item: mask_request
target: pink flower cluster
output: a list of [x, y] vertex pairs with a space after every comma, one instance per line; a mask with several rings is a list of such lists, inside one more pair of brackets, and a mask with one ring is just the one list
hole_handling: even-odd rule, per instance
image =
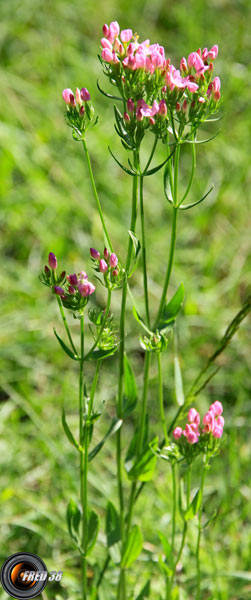
[[103, 258], [101, 258], [100, 252], [94, 248], [90, 248], [90, 252], [91, 256], [98, 264], [98, 269], [101, 273], [105, 274], [106, 273], [110, 270], [113, 277], [117, 277], [118, 275], [118, 269], [116, 268], [118, 265], [118, 258], [116, 254], [114, 253], [109, 254], [107, 248], [104, 249]]
[[[83, 102], [85, 102], [89, 101], [91, 97], [89, 92], [86, 87], [81, 89], [77, 88], [76, 89], [75, 97], [74, 94], [70, 88], [67, 88], [63, 90], [62, 95], [63, 99], [67, 105], [74, 107], [76, 107], [77, 103], [80, 107], [80, 109], [84, 109]], [[81, 111], [84, 112], [84, 110]]]
[[[129, 29], [120, 31], [120, 26], [116, 20], [109, 25], [103, 25], [103, 33], [104, 37], [101, 39], [102, 53], [102, 59], [111, 65], [123, 64], [125, 75], [127, 70], [132, 71], [142, 70], [147, 74], [153, 75], [157, 71], [160, 87], [166, 86], [169, 91], [180, 90], [187, 90], [192, 93], [197, 92], [201, 84], [205, 83], [205, 75], [207, 71], [210, 73], [208, 80], [208, 86], [203, 90], [209, 98], [212, 94], [212, 98], [216, 101], [220, 100], [220, 81], [218, 77], [211, 82], [210, 81], [213, 68], [213, 61], [217, 58], [218, 52], [218, 46], [214, 45], [210, 50], [204, 47], [203, 52], [200, 48], [195, 52], [189, 54], [188, 59], [182, 58], [180, 64], [180, 70], [175, 68], [170, 62], [170, 58], [166, 59], [164, 47], [156, 43], [151, 45], [148, 39], [139, 44], [138, 36]], [[205, 98], [202, 99], [206, 102]]]
[[[67, 292], [72, 296], [79, 293], [81, 297], [86, 298], [92, 294], [95, 290], [95, 286], [90, 282], [88, 281], [88, 277], [85, 271], [81, 271], [78, 275], [76, 274], [67, 275], [68, 287]], [[54, 290], [57, 295], [59, 295], [63, 300], [66, 296], [65, 291], [62, 287], [58, 286], [54, 286]]]
[[139, 100], [135, 104], [132, 99], [128, 99], [127, 104], [127, 112], [124, 113], [124, 118], [126, 122], [130, 122], [130, 120], [136, 116], [136, 121], [142, 121], [144, 117], [148, 117], [151, 124], [155, 124], [154, 116], [158, 114], [163, 117], [167, 115], [167, 106], [165, 101], [163, 98], [159, 103], [154, 99], [152, 106], [148, 105], [143, 99]]
[[200, 416], [198, 412], [195, 408], [191, 408], [188, 413], [188, 422], [183, 431], [181, 427], [176, 427], [173, 431], [173, 436], [176, 440], [180, 439], [182, 435], [185, 436], [189, 444], [194, 444], [198, 442], [201, 434], [206, 434], [211, 433], [214, 438], [221, 438], [223, 433], [224, 422], [224, 418], [222, 416], [223, 408], [221, 402], [217, 401], [210, 406], [209, 410], [203, 418], [203, 422], [204, 428], [200, 432]]

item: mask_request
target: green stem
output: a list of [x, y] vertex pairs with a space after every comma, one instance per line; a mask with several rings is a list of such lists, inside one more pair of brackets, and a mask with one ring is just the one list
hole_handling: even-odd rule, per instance
[[[173, 573], [171, 578], [170, 583], [167, 583], [166, 598], [166, 600], [170, 597], [170, 595], [174, 581], [174, 580], [176, 573], [177, 566], [181, 558], [185, 542], [187, 531], [187, 521], [184, 521], [182, 536], [181, 544], [179, 550], [173, 569]], [[187, 500], [186, 504], [187, 508], [188, 509], [190, 502], [191, 479], [191, 471], [190, 466], [188, 466], [187, 477]]]
[[188, 183], [186, 190], [179, 204], [179, 205], [183, 203], [187, 196], [191, 188], [194, 176], [196, 165], [196, 151], [195, 144], [192, 144], [192, 167]]
[[176, 474], [175, 463], [171, 463], [172, 473], [172, 492], [173, 490], [172, 499], [172, 540], [171, 544], [172, 552], [172, 557], [174, 554], [175, 539], [176, 527], [176, 503], [177, 497], [176, 499], [177, 494], [176, 489]]
[[86, 361], [98, 344], [99, 341], [101, 337], [106, 324], [108, 315], [109, 313], [111, 301], [111, 290], [112, 289], [108, 288], [107, 303], [105, 313], [103, 318], [103, 322], [100, 328], [99, 333], [95, 341], [95, 342], [85, 357], [85, 359]]
[[[80, 452], [80, 494], [82, 510], [82, 547], [85, 552], [86, 533], [87, 527], [87, 474], [88, 452], [86, 454], [86, 445], [85, 450]], [[83, 439], [84, 435], [86, 441], [86, 427], [84, 431], [83, 423], [84, 415], [84, 380], [83, 376], [84, 356], [84, 315], [82, 315], [80, 321], [80, 344], [81, 348], [79, 378], [79, 444], [82, 448]], [[86, 558], [84, 554], [82, 565], [83, 595], [83, 600], [86, 600], [87, 596], [87, 571]]]
[[150, 165], [153, 158], [158, 141], [158, 137], [156, 135], [154, 142], [149, 158], [144, 170], [144, 174], [147, 171]]
[[164, 409], [163, 394], [162, 370], [162, 361], [161, 352], [157, 353], [158, 371], [158, 377], [159, 397], [159, 405], [161, 420], [164, 435], [165, 443], [167, 446], [168, 440], [168, 436], [166, 422]]
[[145, 305], [146, 319], [148, 327], [150, 328], [150, 316], [149, 312], [148, 291], [147, 274], [146, 253], [145, 230], [144, 212], [143, 191], [143, 184], [144, 178], [142, 175], [140, 178], [140, 211], [141, 219], [142, 253], [143, 270], [144, 290], [144, 295]]
[[[125, 315], [127, 295], [127, 279], [132, 257], [133, 243], [131, 237], [129, 236], [127, 255], [125, 271], [125, 276], [122, 293], [122, 298], [120, 320], [120, 335], [119, 358], [119, 369], [118, 392], [117, 413], [117, 417], [121, 419], [123, 412], [123, 388], [124, 366], [125, 329]], [[122, 467], [121, 444], [121, 429], [119, 429], [116, 436], [116, 446], [117, 478], [120, 509], [120, 521], [122, 545], [124, 541], [124, 504], [122, 478]], [[132, 201], [131, 216], [130, 231], [135, 232], [137, 213], [138, 179], [137, 175], [133, 178]], [[117, 594], [117, 600], [125, 600], [126, 596], [125, 579], [125, 573], [123, 569], [121, 569]], [[138, 167], [138, 154], [135, 150], [134, 155], [134, 166]]]
[[203, 497], [204, 486], [206, 471], [206, 456], [204, 456], [203, 461], [203, 467], [201, 479], [201, 484], [200, 488], [201, 492], [201, 502], [199, 512], [198, 521], [198, 533], [196, 551], [197, 572], [196, 599], [196, 600], [200, 600], [200, 584], [201, 580], [200, 559], [200, 549], [201, 531], [202, 513], [203, 507], [202, 503]]
[[110, 252], [113, 252], [113, 250], [109, 235], [105, 224], [103, 213], [96, 186], [92, 169], [90, 158], [85, 139], [83, 137], [82, 142], [83, 146], [87, 163], [89, 174], [93, 191], [97, 206], [101, 222], [105, 239], [105, 242]]
[[68, 324], [66, 318], [64, 311], [63, 305], [61, 300], [59, 296], [57, 296], [58, 305], [60, 310], [61, 315], [66, 332], [73, 351], [76, 356], [78, 357], [78, 354], [72, 338]]
[[166, 295], [167, 293], [171, 275], [173, 263], [174, 254], [176, 238], [177, 222], [177, 215], [178, 209], [173, 205], [172, 212], [172, 224], [171, 241], [169, 253], [169, 257], [166, 274], [163, 289], [159, 307], [157, 315], [154, 326], [154, 330], [157, 326], [161, 316], [166, 299]]

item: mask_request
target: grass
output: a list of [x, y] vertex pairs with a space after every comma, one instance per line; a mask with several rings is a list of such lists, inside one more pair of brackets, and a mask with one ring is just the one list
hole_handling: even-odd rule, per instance
[[[0, 560], [17, 551], [30, 551], [41, 555], [50, 569], [64, 570], [62, 586], [47, 586], [45, 598], [78, 598], [79, 560], [68, 539], [65, 523], [66, 501], [78, 493], [76, 455], [65, 440], [60, 421], [62, 406], [66, 406], [72, 428], [77, 427], [77, 378], [54, 340], [53, 327], [61, 328], [55, 304], [37, 278], [51, 249], [59, 257], [62, 268], [90, 270], [89, 247], [102, 245], [102, 233], [88, 178], [81, 146], [73, 141], [64, 121], [61, 91], [64, 87], [87, 86], [91, 93], [100, 124], [87, 136], [99, 191], [114, 247], [124, 261], [130, 206], [130, 182], [106, 150], [109, 144], [121, 159], [124, 151], [114, 133], [112, 105], [101, 96], [96, 87], [97, 77], [103, 87], [107, 87], [97, 57], [102, 24], [114, 19], [163, 44], [177, 67], [179, 58], [200, 46], [220, 44], [217, 72], [222, 80], [224, 118], [220, 123], [221, 131], [215, 141], [199, 147], [196, 178], [190, 200], [197, 200], [214, 182], [214, 190], [206, 202], [191, 211], [181, 213], [178, 225], [178, 241], [171, 292], [183, 281], [186, 293], [184, 311], [179, 320], [179, 349], [186, 390], [248, 294], [249, 208], [248, 198], [250, 185], [249, 112], [250, 49], [247, 24], [250, 8], [249, 1], [187, 2], [168, 3], [158, 0], [137, 4], [130, 1], [100, 3], [58, 0], [48, 4], [39, 0], [14, 0], [3, 4], [0, 31], [0, 76], [2, 99], [0, 111], [1, 201], [0, 225], [1, 229], [2, 278], [0, 343], [2, 360], [0, 409], [1, 515], [2, 522]], [[245, 322], [220, 361], [222, 368], [211, 385], [201, 394], [197, 407], [219, 400], [224, 404], [227, 436], [223, 451], [215, 462], [206, 482], [205, 514], [209, 517], [217, 507], [217, 517], [204, 534], [202, 544], [203, 600], [242, 600], [250, 598], [250, 491], [248, 484], [250, 458], [250, 428], [249, 332]], [[129, 576], [129, 584], [138, 591], [151, 573], [153, 598], [162, 588], [163, 582], [158, 569], [158, 557], [161, 550], [156, 530], [170, 530], [170, 471], [158, 463], [158, 476], [148, 485], [137, 504], [136, 521], [142, 523], [145, 542], [144, 551]], [[159, 173], [148, 180], [145, 194], [148, 254], [150, 266], [150, 309], [154, 308], [160, 293], [170, 236], [170, 211], [163, 194], [162, 177]], [[111, 440], [103, 449], [89, 478], [93, 503], [101, 518], [102, 526], [89, 576], [97, 561], [101, 565], [104, 555], [104, 512], [106, 501], [115, 494], [114, 444]], [[98, 400], [106, 406], [99, 428], [100, 437], [115, 412], [117, 361], [111, 358], [104, 365]], [[179, 578], [179, 600], [193, 597], [195, 532], [192, 525], [189, 542], [191, 552], [186, 554]], [[141, 387], [143, 358], [138, 341], [138, 333], [128, 304], [127, 346]], [[171, 352], [166, 352], [164, 364], [164, 401], [169, 424], [175, 410]], [[159, 426], [158, 408], [153, 391], [158, 368], [153, 362], [149, 408], [153, 429]], [[141, 269], [131, 280], [138, 307], [143, 306]], [[111, 571], [105, 580], [102, 600], [112, 597], [115, 574]], [[190, 164], [189, 147], [182, 158], [184, 181]], [[113, 301], [114, 316], [118, 318], [120, 296], [117, 292]], [[97, 290], [97, 303], [106, 305], [102, 287]], [[202, 138], [216, 131], [219, 123], [200, 133]], [[125, 427], [129, 437], [134, 425], [130, 419]], [[164, 152], [159, 148], [156, 160], [162, 158]], [[92, 377], [92, 367], [88, 367], [88, 382]]]

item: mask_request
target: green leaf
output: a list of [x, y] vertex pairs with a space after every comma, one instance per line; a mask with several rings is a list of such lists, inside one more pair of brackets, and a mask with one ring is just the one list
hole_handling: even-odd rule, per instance
[[124, 358], [124, 390], [125, 394], [123, 398], [122, 416], [123, 418], [128, 417], [132, 413], [136, 406], [137, 402], [137, 388], [133, 370], [125, 353]]
[[59, 343], [66, 354], [72, 359], [78, 361], [79, 359], [79, 357], [71, 351], [68, 347], [60, 337], [57, 333], [55, 329], [54, 328], [54, 333]]
[[170, 180], [170, 176], [169, 165], [167, 165], [164, 172], [164, 191], [166, 198], [170, 204], [173, 204], [173, 198], [171, 185]]
[[[133, 459], [135, 458], [137, 451], [137, 442], [139, 431], [139, 427], [136, 427], [135, 432], [132, 438], [128, 448], [125, 460], [125, 467], [127, 472], [129, 472], [131, 468], [133, 463]], [[144, 432], [143, 447], [145, 447], [147, 443], [148, 438], [149, 422], [148, 415], [146, 415], [146, 417], [144, 427]]]
[[106, 518], [106, 530], [107, 544], [108, 548], [109, 548], [120, 541], [121, 537], [120, 518], [118, 512], [110, 500], [107, 505]]
[[134, 232], [128, 230], [128, 232], [132, 240], [134, 249], [135, 256], [135, 260], [137, 258], [141, 248], [141, 246], [140, 242], [137, 238]]
[[70, 535], [74, 541], [75, 543], [79, 544], [79, 526], [81, 518], [81, 513], [80, 509], [76, 503], [71, 499], [68, 504], [67, 509], [66, 517], [68, 528]]
[[193, 203], [185, 205], [180, 205], [177, 207], [181, 210], [187, 210], [199, 204], [204, 201], [211, 192], [213, 190], [214, 186], [215, 185], [212, 185], [208, 192], [199, 200]]
[[78, 443], [74, 437], [67, 423], [65, 413], [65, 411], [63, 407], [62, 414], [62, 424], [66, 435], [71, 444], [73, 445], [79, 450], [80, 448]]
[[175, 151], [175, 147], [174, 149], [166, 159], [160, 164], [154, 168], [151, 169], [143, 173], [144, 176], [148, 176], [152, 175], [161, 169], [168, 161], [174, 153]]
[[215, 134], [209, 138], [202, 140], [192, 140], [186, 139], [182, 142], [184, 143], [199, 144], [201, 144], [206, 143], [212, 140], [218, 136], [221, 130], [219, 128], [219, 131]]
[[184, 286], [182, 282], [178, 289], [170, 301], [166, 304], [164, 308], [158, 324], [156, 328], [160, 331], [164, 329], [174, 321], [176, 317], [182, 306], [184, 299]]
[[98, 89], [101, 93], [102, 94], [106, 97], [108, 97], [108, 98], [120, 101], [124, 102], [122, 101], [124, 100], [120, 97], [115, 96], [105, 92], [100, 86], [99, 83], [98, 79], [97, 81], [97, 85]]
[[148, 445], [146, 449], [142, 453], [140, 457], [136, 461], [128, 473], [129, 480], [138, 480], [146, 482], [151, 480], [153, 476], [156, 463], [157, 457], [154, 453], [158, 448], [158, 439], [156, 436]]
[[179, 510], [181, 518], [184, 520], [184, 515], [185, 511], [183, 507], [185, 502], [184, 493], [184, 484], [183, 480], [180, 480], [179, 486], [178, 503]]
[[141, 552], [143, 544], [143, 539], [141, 531], [139, 527], [135, 525], [131, 530], [129, 535], [127, 538], [121, 561], [121, 566], [123, 569], [131, 567], [130, 566], [137, 558]]
[[142, 589], [138, 596], [137, 595], [136, 600], [144, 600], [144, 599], [149, 597], [150, 591], [150, 580], [148, 580], [144, 587]]
[[102, 349], [94, 350], [86, 356], [85, 360], [87, 361], [92, 360], [100, 360], [108, 357], [112, 355], [116, 352], [117, 348], [117, 346], [115, 346], [109, 349]]
[[165, 577], [167, 576], [168, 578], [172, 576], [173, 572], [170, 568], [163, 560], [161, 554], [158, 559], [159, 565]]
[[182, 372], [181, 371], [179, 359], [178, 355], [177, 338], [177, 334], [175, 330], [174, 331], [174, 373], [175, 393], [177, 402], [179, 406], [183, 406], [185, 399], [183, 388]]
[[99, 527], [99, 518], [95, 511], [93, 509], [90, 513], [88, 520], [87, 533], [87, 539], [86, 556], [90, 555], [90, 554], [92, 550], [95, 545], [98, 533]]
[[136, 309], [134, 305], [133, 308], [133, 315], [136, 320], [147, 332], [147, 333], [151, 335], [152, 333], [149, 329], [145, 323], [143, 319], [139, 314]]
[[163, 547], [164, 552], [167, 559], [168, 559], [171, 553], [172, 549], [172, 548], [167, 539], [167, 538], [162, 532], [158, 531], [157, 533]]
[[112, 421], [110, 426], [107, 432], [103, 438], [88, 455], [88, 461], [90, 462], [99, 452], [102, 448], [107, 439], [111, 437], [114, 433], [116, 433], [121, 426], [124, 420], [115, 418]]
[[192, 520], [199, 510], [201, 504], [202, 498], [201, 489], [199, 489], [196, 493], [194, 497], [187, 510], [185, 511], [184, 516], [185, 521]]
[[217, 510], [215, 509], [213, 513], [209, 519], [205, 522], [201, 528], [202, 529], [204, 529], [216, 518], [217, 514]]
[[130, 170], [126, 167], [121, 164], [115, 156], [111, 150], [109, 146], [108, 145], [108, 149], [110, 153], [114, 159], [115, 161], [120, 167], [123, 170], [128, 174], [132, 176], [136, 176], [136, 173]]

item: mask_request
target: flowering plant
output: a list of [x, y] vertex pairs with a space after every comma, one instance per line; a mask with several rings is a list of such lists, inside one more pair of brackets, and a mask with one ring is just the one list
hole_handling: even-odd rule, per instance
[[[90, 308], [87, 315], [85, 309], [96, 289], [85, 272], [57, 275], [57, 259], [53, 253], [49, 253], [49, 262], [41, 276], [42, 282], [50, 288], [58, 303], [67, 339], [67, 343], [55, 332], [58, 342], [68, 357], [77, 362], [79, 367], [79, 437], [75, 437], [69, 427], [63, 410], [62, 423], [66, 436], [79, 454], [80, 503], [70, 499], [67, 510], [67, 524], [72, 541], [80, 553], [82, 566], [82, 598], [92, 600], [105, 598], [101, 590], [108, 574], [112, 574], [109, 595], [114, 598], [115, 586], [117, 600], [150, 598], [150, 580], [145, 582], [139, 595], [133, 590], [127, 573], [142, 551], [143, 535], [140, 526], [134, 523], [134, 509], [138, 496], [144, 493], [144, 486], [153, 479], [159, 458], [171, 466], [172, 482], [172, 511], [171, 532], [160, 533], [161, 550], [158, 562], [164, 583], [157, 598], [164, 600], [177, 598], [175, 586], [190, 520], [197, 519], [196, 568], [194, 598], [201, 599], [201, 578], [200, 549], [203, 526], [203, 495], [205, 476], [212, 458], [218, 454], [224, 441], [223, 431], [224, 425], [222, 402], [214, 402], [201, 420], [199, 412], [191, 405], [219, 369], [212, 371], [213, 363], [230, 341], [249, 308], [247, 302], [227, 329], [219, 344], [196, 378], [189, 392], [184, 393], [178, 348], [177, 320], [184, 301], [184, 287], [182, 282], [171, 299], [168, 295], [174, 260], [179, 210], [191, 209], [205, 200], [212, 188], [200, 200], [184, 203], [191, 191], [196, 165], [196, 145], [210, 141], [196, 139], [201, 123], [215, 121], [222, 117], [216, 115], [221, 103], [220, 80], [214, 73], [214, 62], [218, 54], [218, 47], [199, 49], [181, 58], [179, 70], [166, 58], [164, 48], [157, 43], [151, 44], [149, 40], [140, 41], [131, 29], [120, 30], [119, 24], [115, 21], [103, 27], [100, 61], [105, 75], [116, 90], [116, 95], [105, 92], [98, 86], [101, 93], [115, 101], [115, 128], [125, 152], [132, 153], [125, 166], [110, 151], [115, 160], [132, 180], [131, 216], [126, 256], [123, 260], [114, 252], [96, 186], [86, 140], [87, 131], [97, 123], [88, 88], [76, 89], [75, 95], [69, 87], [62, 94], [66, 107], [66, 121], [73, 131], [73, 138], [82, 143], [94, 196], [104, 235], [104, 252], [90, 247], [91, 263], [97, 280], [106, 288], [106, 310]], [[149, 302], [147, 252], [145, 229], [144, 198], [145, 178], [156, 173], [164, 169], [164, 192], [172, 213], [169, 252], [159, 305], [151, 306]], [[118, 502], [108, 501], [106, 512], [106, 544], [104, 565], [95, 564], [92, 554], [96, 544], [100, 525], [98, 513], [90, 507], [88, 492], [88, 474], [91, 462], [112, 435], [116, 435], [116, 462]], [[104, 438], [91, 449], [93, 430], [101, 414], [95, 405], [95, 395], [103, 361], [118, 352], [118, 384], [115, 409], [116, 413]], [[126, 352], [126, 310], [128, 291], [132, 297], [134, 319], [141, 330], [139, 340], [144, 353], [143, 386], [137, 384], [133, 368]], [[178, 408], [172, 420], [165, 413], [163, 393], [162, 354], [167, 351], [174, 364], [174, 390]], [[149, 378], [151, 363], [157, 365], [157, 388], [152, 401], [158, 397], [161, 428], [152, 422], [148, 414]], [[179, 165], [185, 143], [192, 145], [192, 163], [185, 193], [179, 194]], [[143, 272], [144, 316], [139, 313], [129, 283], [130, 277], [140, 264]], [[121, 290], [121, 305], [118, 343], [110, 309], [114, 290]], [[80, 323], [80, 339], [79, 350], [73, 339], [64, 309], [70, 310]], [[133, 416], [138, 420], [124, 457], [123, 449], [124, 423]], [[146, 164], [142, 165], [141, 147], [147, 134], [154, 135], [153, 145]], [[201, 469], [201, 480], [198, 490], [191, 499], [191, 477], [194, 467], [199, 462]], [[84, 383], [85, 362], [95, 361], [95, 373], [89, 391]], [[151, 167], [159, 140], [165, 150], [164, 160], [157, 166]], [[92, 347], [85, 351], [85, 325], [88, 319], [94, 339]], [[183, 525], [180, 545], [176, 514], [178, 507]], [[136, 235], [138, 205], [141, 235], [140, 241]], [[95, 566], [93, 578], [88, 576], [88, 562]], [[180, 425], [188, 409], [187, 422], [183, 429]], [[186, 483], [186, 500], [182, 499], [184, 479]]]

